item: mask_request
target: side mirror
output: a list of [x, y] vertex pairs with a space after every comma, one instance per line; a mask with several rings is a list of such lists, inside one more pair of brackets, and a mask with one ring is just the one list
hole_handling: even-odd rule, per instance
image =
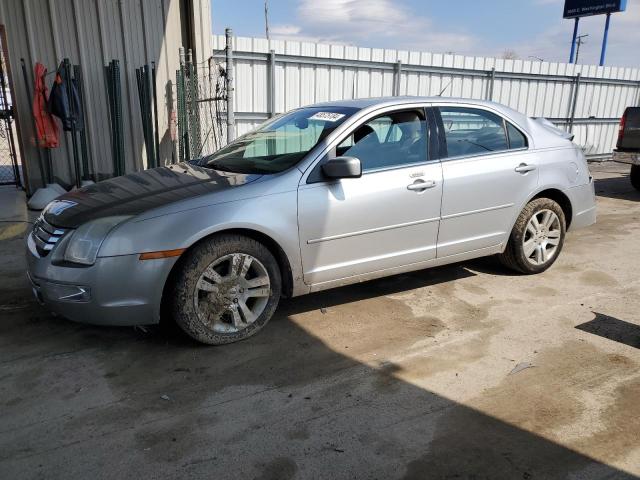
[[359, 158], [343, 156], [344, 157], [337, 157], [329, 160], [321, 166], [323, 172], [326, 177], [334, 179], [347, 178], [358, 178], [362, 176], [362, 167]]

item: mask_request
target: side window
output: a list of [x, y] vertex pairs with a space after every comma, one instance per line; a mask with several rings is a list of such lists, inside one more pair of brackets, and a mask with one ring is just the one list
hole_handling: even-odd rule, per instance
[[509, 141], [509, 149], [516, 149], [525, 148], [528, 146], [526, 138], [517, 128], [510, 123], [506, 121]]
[[500, 116], [484, 110], [464, 107], [440, 107], [440, 111], [444, 128], [448, 154], [449, 157], [484, 154], [508, 149], [508, 141], [503, 120]]
[[339, 144], [336, 149], [336, 155], [357, 157], [362, 163], [363, 172], [382, 168], [428, 161], [427, 148], [427, 127], [424, 112], [420, 110], [412, 110], [388, 114], [378, 117], [356, 128], [353, 133]]

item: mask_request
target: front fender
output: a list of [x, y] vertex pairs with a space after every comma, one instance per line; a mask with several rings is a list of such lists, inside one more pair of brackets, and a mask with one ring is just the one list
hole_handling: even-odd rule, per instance
[[290, 191], [202, 207], [141, 220], [132, 220], [123, 224], [111, 232], [103, 244], [98, 256], [103, 257], [136, 254], [159, 251], [188, 248], [203, 238], [220, 231], [232, 229], [247, 229], [259, 232], [270, 237], [281, 247], [288, 259], [294, 280], [302, 276], [297, 220], [297, 191]]

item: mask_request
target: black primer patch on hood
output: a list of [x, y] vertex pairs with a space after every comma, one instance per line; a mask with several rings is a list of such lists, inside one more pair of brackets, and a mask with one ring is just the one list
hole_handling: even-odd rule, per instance
[[45, 220], [52, 225], [64, 228], [75, 228], [88, 221], [103, 217], [121, 215], [136, 215], [155, 208], [190, 198], [246, 184], [258, 179], [261, 175], [250, 175], [225, 172], [208, 169], [185, 163], [152, 169], [107, 180], [67, 193], [50, 204], [44, 212]]

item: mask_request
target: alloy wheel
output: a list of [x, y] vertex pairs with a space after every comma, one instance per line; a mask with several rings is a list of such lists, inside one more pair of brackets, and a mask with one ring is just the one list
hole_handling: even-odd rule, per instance
[[557, 253], [561, 238], [562, 233], [560, 220], [554, 211], [547, 209], [536, 211], [528, 222], [523, 240], [523, 250], [527, 261], [534, 265], [541, 265], [546, 263], [552, 259]]
[[234, 333], [247, 328], [257, 320], [267, 305], [270, 294], [270, 280], [268, 272], [262, 263], [252, 255], [241, 253], [233, 253], [219, 258], [210, 264], [200, 276], [195, 288], [194, 299], [196, 310], [200, 319], [211, 327], [216, 333]]

